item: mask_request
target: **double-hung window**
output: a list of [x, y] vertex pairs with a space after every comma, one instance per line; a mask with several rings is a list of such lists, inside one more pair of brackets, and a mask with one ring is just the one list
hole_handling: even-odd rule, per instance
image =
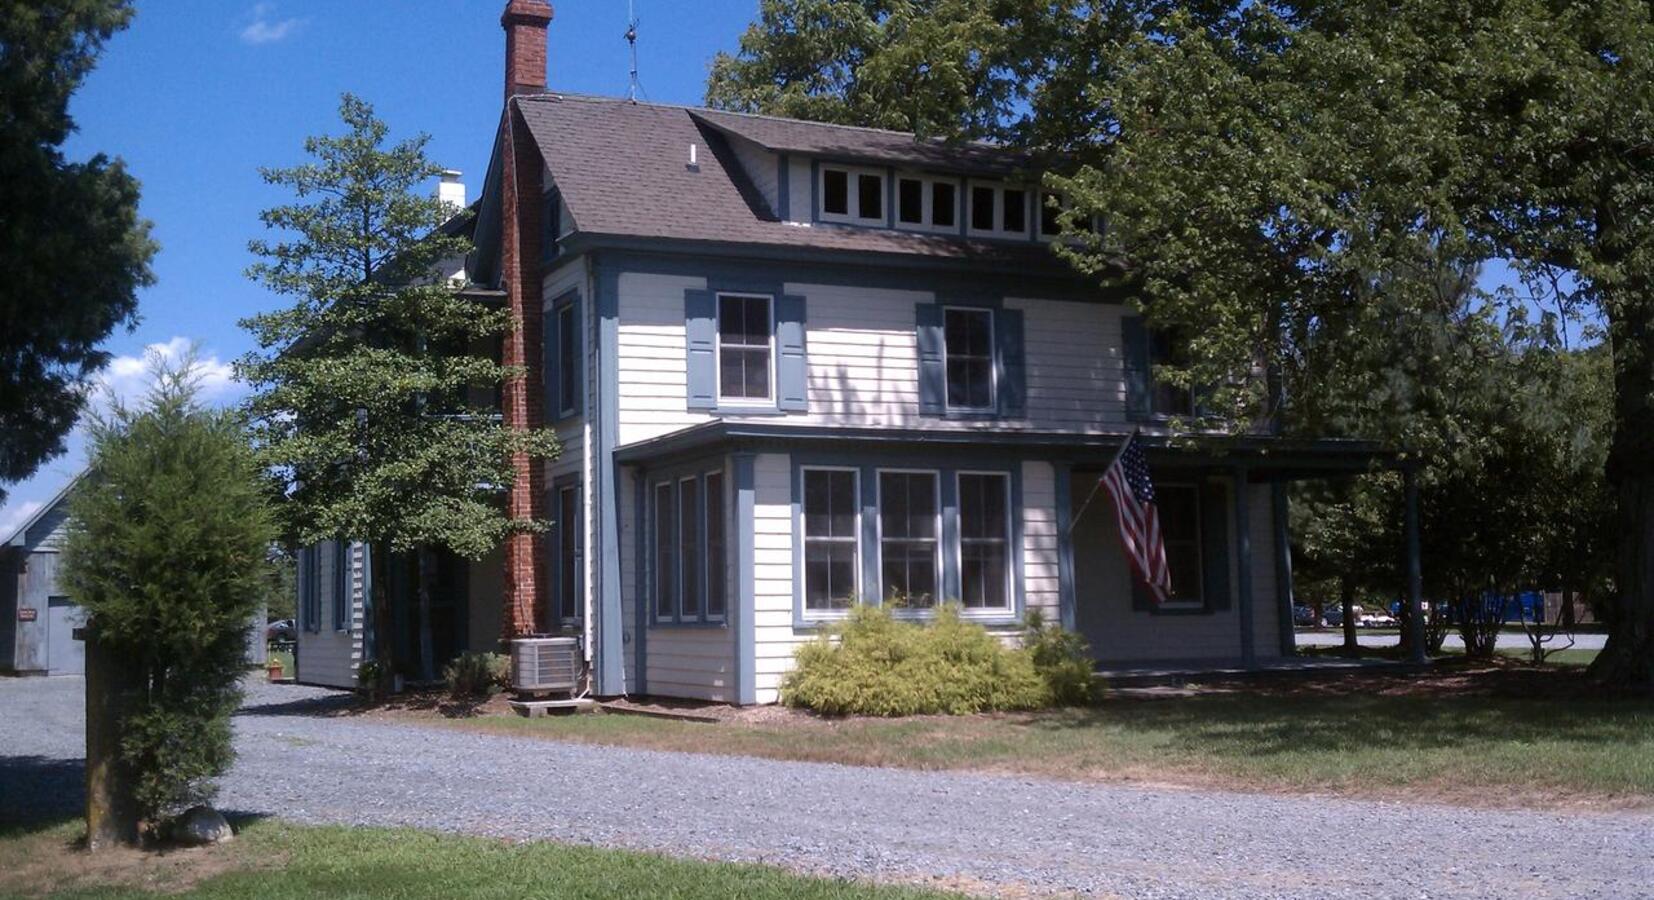
[[995, 393], [994, 336], [994, 311], [989, 309], [949, 307], [944, 310], [944, 343], [947, 408], [957, 410], [985, 411], [994, 407]]
[[580, 539], [582, 528], [579, 486], [568, 483], [556, 489], [557, 564], [557, 617], [563, 623], [581, 620], [581, 599], [579, 595]]
[[350, 563], [349, 542], [341, 540], [333, 542], [334, 575], [333, 580], [333, 626], [336, 631], [348, 631], [351, 626], [352, 599], [350, 595]]
[[957, 486], [959, 517], [960, 603], [967, 610], [1010, 610], [1010, 546], [1011, 524], [1009, 477], [1003, 473], [961, 472], [957, 474]]
[[568, 303], [556, 308], [557, 354], [558, 377], [557, 386], [557, 410], [560, 416], [569, 416], [577, 411], [578, 403], [580, 352], [580, 326], [575, 303]]
[[1202, 553], [1200, 491], [1196, 486], [1184, 484], [1162, 484], [1155, 487], [1155, 499], [1172, 587], [1171, 595], [1164, 607], [1199, 607], [1205, 604]]
[[702, 579], [705, 561], [701, 547], [701, 521], [702, 511], [699, 496], [700, 479], [694, 477], [679, 479], [677, 499], [678, 525], [680, 606], [679, 617], [686, 619], [700, 618], [705, 585]]
[[669, 621], [676, 618], [677, 600], [677, 550], [675, 532], [674, 497], [675, 485], [671, 482], [662, 482], [654, 486], [654, 550], [653, 585], [657, 619]]
[[857, 469], [807, 468], [802, 471], [803, 490], [801, 531], [803, 546], [804, 588], [804, 608], [806, 612], [816, 613], [848, 609], [857, 598], [860, 518], [859, 479]]
[[819, 179], [820, 205], [819, 217], [822, 221], [858, 224], [881, 225], [886, 223], [885, 204], [886, 178], [883, 170], [857, 167], [824, 165], [820, 169]]
[[883, 603], [892, 607], [931, 608], [937, 604], [941, 572], [938, 474], [934, 472], [882, 471], [878, 475], [879, 539]]
[[771, 297], [760, 295], [718, 294], [717, 359], [720, 400], [738, 403], [765, 403], [772, 399], [773, 341]]

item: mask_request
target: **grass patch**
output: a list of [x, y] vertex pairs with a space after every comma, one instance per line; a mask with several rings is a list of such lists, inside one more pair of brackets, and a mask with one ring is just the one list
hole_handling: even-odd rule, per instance
[[91, 856], [77, 848], [83, 829], [79, 822], [0, 832], [0, 897], [103, 898], [149, 897], [157, 893], [188, 898], [311, 898], [315, 897], [480, 898], [603, 898], [637, 896], [677, 898], [807, 898], [811, 900], [938, 900], [956, 895], [799, 876], [771, 867], [676, 860], [650, 854], [444, 835], [401, 829], [305, 827], [264, 820], [248, 824], [234, 841], [218, 847], [156, 852], [127, 851]]
[[1599, 698], [1543, 685], [1574, 684], [1578, 669], [1522, 670], [1491, 669], [1492, 682], [1479, 676], [1358, 677], [1262, 686], [1214, 686], [1185, 697], [1110, 699], [1091, 708], [975, 716], [832, 720], [795, 713], [713, 725], [615, 715], [536, 719], [486, 717], [456, 726], [590, 743], [917, 769], [976, 769], [1095, 781], [1134, 781], [1245, 789], [1333, 793], [1499, 806], [1646, 806], [1654, 803], [1654, 700]]

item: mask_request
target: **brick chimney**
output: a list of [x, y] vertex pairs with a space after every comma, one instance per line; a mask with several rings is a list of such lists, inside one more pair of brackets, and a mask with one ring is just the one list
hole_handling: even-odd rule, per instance
[[[508, 380], [502, 387], [502, 414], [506, 427], [527, 430], [544, 425], [542, 278], [543, 159], [512, 97], [545, 91], [548, 29], [552, 8], [542, 0], [510, 0], [500, 20], [506, 35], [505, 107], [502, 119], [502, 173], [501, 274], [514, 329], [504, 339], [502, 363], [523, 369], [524, 376]], [[550, 595], [546, 539], [538, 534], [512, 534], [506, 540], [502, 637], [506, 640], [544, 631], [549, 625]], [[520, 453], [513, 458], [514, 484], [507, 500], [507, 514], [514, 519], [544, 519], [547, 511], [545, 465]]]
[[501, 16], [501, 24], [506, 33], [505, 70], [505, 96], [509, 99], [512, 95], [544, 93], [547, 81], [547, 28], [553, 17], [553, 8], [543, 0], [510, 0]]

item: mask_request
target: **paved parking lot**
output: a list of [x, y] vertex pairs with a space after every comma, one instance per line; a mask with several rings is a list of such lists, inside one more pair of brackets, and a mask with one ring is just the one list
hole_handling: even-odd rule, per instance
[[[259, 684], [236, 722], [239, 759], [223, 785], [220, 807], [310, 823], [393, 825], [649, 850], [693, 857], [767, 862], [807, 872], [921, 882], [940, 877], [993, 892], [1165, 898], [1344, 898], [1647, 897], [1654, 888], [1654, 816], [1625, 813], [1559, 814], [1302, 797], [1096, 785], [968, 773], [932, 773], [598, 747], [324, 715], [335, 703], [329, 691]], [[0, 679], [0, 820], [76, 812], [80, 801], [83, 729], [80, 679]]]

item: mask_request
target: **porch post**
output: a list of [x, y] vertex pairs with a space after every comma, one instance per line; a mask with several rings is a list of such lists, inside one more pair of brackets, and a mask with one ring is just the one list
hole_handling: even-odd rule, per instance
[[1058, 542], [1059, 566], [1059, 617], [1063, 628], [1071, 631], [1076, 629], [1076, 606], [1072, 528], [1073, 519], [1072, 476], [1072, 464], [1068, 462], [1053, 463], [1055, 491], [1055, 518]]
[[1255, 626], [1253, 614], [1252, 551], [1250, 530], [1248, 468], [1238, 464], [1233, 471], [1234, 484], [1233, 499], [1236, 538], [1235, 545], [1236, 552], [1237, 610], [1240, 620], [1240, 639], [1243, 666], [1248, 669], [1256, 667]]
[[1426, 661], [1422, 604], [1422, 582], [1416, 466], [1409, 462], [1404, 469], [1406, 566], [1408, 615], [1408, 634], [1412, 662], [1421, 663]]
[[735, 512], [736, 588], [734, 602], [730, 609], [730, 629], [733, 633], [735, 656], [734, 684], [736, 703], [741, 706], [757, 703], [755, 620], [756, 596], [755, 561], [755, 455], [750, 452], [738, 452], [732, 455], [735, 487]]
[[1278, 607], [1278, 630], [1281, 656], [1295, 655], [1295, 625], [1294, 614], [1295, 602], [1290, 542], [1289, 505], [1286, 482], [1276, 481], [1271, 484], [1275, 578]]

